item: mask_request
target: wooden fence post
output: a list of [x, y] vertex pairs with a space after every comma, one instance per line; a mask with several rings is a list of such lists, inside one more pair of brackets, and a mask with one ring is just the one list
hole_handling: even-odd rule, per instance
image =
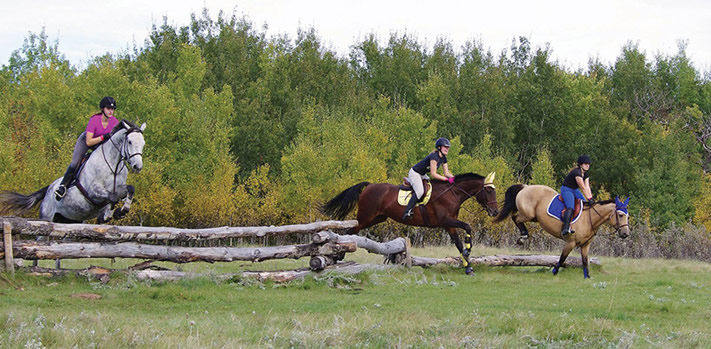
[[3, 237], [5, 257], [5, 271], [14, 274], [13, 246], [12, 243], [12, 225], [8, 222], [4, 222], [3, 227]]
[[410, 241], [409, 237], [405, 237], [405, 259], [404, 263], [407, 268], [411, 268], [412, 266], [411, 244], [411, 239]]

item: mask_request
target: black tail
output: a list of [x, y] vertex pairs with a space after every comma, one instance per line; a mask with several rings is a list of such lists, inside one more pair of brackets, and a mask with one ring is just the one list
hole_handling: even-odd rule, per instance
[[522, 184], [515, 184], [508, 188], [505, 194], [505, 200], [504, 204], [499, 213], [494, 220], [494, 222], [499, 222], [503, 220], [513, 213], [517, 211], [516, 202], [516, 197], [519, 192], [526, 186]]
[[371, 183], [367, 182], [362, 182], [345, 190], [329, 201], [321, 207], [321, 212], [329, 217], [341, 220], [350, 212], [354, 209], [358, 201], [360, 194], [365, 187]]
[[45, 196], [48, 188], [47, 186], [27, 196], [14, 192], [6, 191], [0, 192], [0, 215], [15, 215], [20, 216], [30, 211], [33, 207], [41, 202]]

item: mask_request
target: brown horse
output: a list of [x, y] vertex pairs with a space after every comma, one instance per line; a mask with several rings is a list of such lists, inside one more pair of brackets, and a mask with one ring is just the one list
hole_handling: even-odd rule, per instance
[[507, 188], [504, 205], [501, 211], [494, 221], [498, 223], [510, 215], [512, 219], [521, 232], [522, 238], [527, 238], [529, 234], [523, 222], [537, 221], [543, 229], [555, 237], [566, 241], [563, 250], [557, 265], [553, 268], [552, 272], [555, 276], [570, 252], [576, 247], [580, 247], [583, 266], [584, 277], [589, 279], [588, 266], [588, 254], [591, 243], [599, 226], [606, 222], [615, 227], [620, 238], [626, 238], [629, 234], [628, 220], [629, 216], [627, 207], [629, 202], [629, 197], [623, 202], [618, 199], [599, 202], [584, 208], [579, 220], [570, 226], [576, 233], [561, 237], [562, 222], [550, 216], [547, 212], [548, 205], [557, 194], [556, 190], [543, 185], [528, 185], [518, 184]]
[[[496, 174], [492, 173], [486, 178], [477, 174], [469, 173], [456, 176], [453, 184], [444, 181], [432, 180], [432, 199], [424, 206], [424, 216], [420, 207], [415, 207], [413, 216], [407, 220], [401, 219], [406, 207], [398, 203], [398, 196], [399, 186], [385, 183], [377, 183], [373, 184], [366, 182], [359, 183], [345, 190], [322, 206], [321, 210], [325, 215], [341, 220], [358, 205], [358, 211], [357, 215], [358, 225], [350, 230], [348, 234], [356, 234], [361, 230], [382, 222], [389, 218], [404, 224], [416, 226], [441, 227], [445, 228], [462, 256], [463, 265], [467, 274], [474, 273], [467, 259], [471, 249], [471, 228], [468, 224], [457, 219], [460, 207], [464, 201], [473, 197], [485, 208], [490, 216], [496, 216], [498, 212], [495, 187], [492, 183]], [[460, 228], [464, 230], [466, 234], [464, 247], [455, 229]]]

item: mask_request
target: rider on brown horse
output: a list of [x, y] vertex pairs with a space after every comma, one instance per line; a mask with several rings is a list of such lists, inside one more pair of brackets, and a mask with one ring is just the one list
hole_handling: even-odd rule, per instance
[[[414, 207], [424, 194], [424, 189], [423, 180], [428, 179], [427, 174], [429, 171], [430, 177], [444, 181], [448, 181], [450, 184], [454, 182], [454, 176], [449, 172], [446, 156], [451, 145], [447, 138], [438, 138], [435, 144], [435, 150], [429, 154], [410, 169], [408, 175], [408, 179], [413, 189], [413, 194], [408, 203], [403, 217], [403, 221], [412, 217]], [[440, 166], [443, 168], [444, 176], [438, 174], [437, 170]]]
[[589, 176], [588, 172], [590, 167], [591, 161], [590, 157], [586, 155], [580, 155], [577, 160], [578, 166], [572, 169], [565, 178], [561, 187], [561, 196], [564, 201], [566, 209], [563, 215], [563, 225], [561, 233], [562, 236], [574, 233], [570, 228], [570, 224], [576, 199], [586, 200], [589, 204], [593, 204], [593, 199], [589, 181]]

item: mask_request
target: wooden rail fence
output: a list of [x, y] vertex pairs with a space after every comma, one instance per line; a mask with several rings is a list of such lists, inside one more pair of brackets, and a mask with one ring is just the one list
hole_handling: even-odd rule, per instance
[[[357, 266], [339, 264], [346, 254], [362, 248], [370, 252], [386, 256], [389, 261], [410, 266], [428, 267], [437, 264], [462, 265], [459, 257], [435, 258], [411, 256], [409, 238], [399, 238], [382, 243], [357, 235], [339, 235], [331, 230], [344, 230], [355, 226], [357, 221], [324, 221], [305, 224], [265, 227], [221, 227], [205, 229], [182, 229], [170, 227], [148, 227], [81, 224], [66, 224], [12, 217], [0, 217], [3, 228], [3, 239], [0, 258], [4, 258], [6, 271], [14, 272], [14, 258], [30, 260], [86, 258], [134, 258], [181, 263], [200, 261], [208, 262], [257, 261], [276, 259], [310, 257], [309, 265], [311, 271], [319, 271], [329, 268], [353, 272], [363, 269]], [[287, 235], [293, 234], [312, 234], [310, 244], [258, 247], [192, 247], [170, 246], [154, 242], [185, 241], [205, 241], [235, 238], [248, 238]], [[494, 266], [554, 266], [558, 260], [558, 256], [540, 255], [504, 255], [492, 256], [470, 257], [470, 263]], [[244, 272], [243, 275], [285, 281], [302, 275], [308, 271], [263, 272]], [[190, 277], [189, 273], [149, 270], [138, 271], [138, 278], [169, 280], [180, 277]], [[582, 266], [580, 257], [570, 256], [566, 262], [566, 266]], [[71, 241], [36, 241], [40, 236]], [[13, 240], [13, 235], [33, 237], [33, 240]], [[591, 258], [591, 264], [601, 264], [596, 258]]]

